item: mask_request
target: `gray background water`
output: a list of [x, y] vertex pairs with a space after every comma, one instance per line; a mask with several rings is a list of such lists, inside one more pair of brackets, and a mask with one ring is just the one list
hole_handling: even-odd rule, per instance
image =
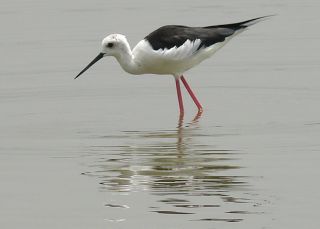
[[[0, 74], [0, 228], [222, 228], [319, 228], [319, 182], [320, 120], [319, 37], [319, 1], [312, 0], [302, 1], [295, 0], [261, 1], [246, 0], [236, 1], [84, 1], [2, 0], [0, 12], [1, 37]], [[146, 76], [133, 77], [123, 72], [113, 58], [103, 59], [78, 80], [72, 79], [99, 51], [101, 39], [109, 33], [124, 33], [133, 46], [149, 32], [164, 24], [206, 25], [234, 22], [275, 13], [276, 17], [255, 26], [232, 41], [209, 60], [187, 73], [188, 80], [196, 92], [205, 109], [201, 117], [195, 117], [196, 109], [185, 92], [186, 116], [179, 124], [177, 101], [172, 77]]]

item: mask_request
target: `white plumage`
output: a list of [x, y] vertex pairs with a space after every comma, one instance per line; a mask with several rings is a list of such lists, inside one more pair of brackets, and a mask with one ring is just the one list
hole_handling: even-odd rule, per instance
[[210, 57], [234, 37], [245, 30], [249, 26], [250, 26], [270, 16], [265, 16], [237, 23], [222, 25], [202, 27], [191, 27], [175, 25], [163, 26], [151, 33], [142, 40], [131, 50], [130, 46], [125, 36], [120, 34], [112, 34], [103, 39], [101, 51], [98, 56], [85, 67], [75, 78], [78, 77], [100, 59], [106, 56], [114, 56], [118, 61], [122, 68], [128, 73], [137, 75], [146, 74], [173, 75], [175, 78], [179, 104], [180, 114], [184, 114], [182, 98], [180, 87], [180, 78], [193, 100], [197, 106], [199, 111], [202, 111], [202, 107], [186, 81], [183, 75], [186, 71], [202, 62], [204, 60]]

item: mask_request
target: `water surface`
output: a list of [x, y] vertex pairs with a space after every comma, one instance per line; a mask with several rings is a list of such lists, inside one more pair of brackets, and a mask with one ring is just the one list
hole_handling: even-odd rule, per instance
[[[0, 228], [226, 228], [302, 228], [318, 228], [319, 183], [316, 179], [319, 175], [320, 127], [319, 36], [318, 1], [224, 1], [181, 2], [163, 1], [157, 3], [148, 1], [129, 2], [113, 1], [3, 1], [0, 14], [2, 33], [0, 40], [2, 67], [0, 71], [0, 200]], [[206, 25], [233, 22], [274, 13], [278, 16], [253, 27], [233, 40], [214, 56], [185, 75], [205, 108], [203, 114], [197, 114], [195, 106], [184, 90], [186, 113], [185, 119], [179, 119], [174, 81], [171, 77], [149, 76], [132, 77], [122, 71], [114, 59], [101, 61], [77, 80], [72, 79], [99, 51], [100, 40], [107, 34], [116, 32], [126, 34], [132, 46], [149, 32], [164, 24]]]

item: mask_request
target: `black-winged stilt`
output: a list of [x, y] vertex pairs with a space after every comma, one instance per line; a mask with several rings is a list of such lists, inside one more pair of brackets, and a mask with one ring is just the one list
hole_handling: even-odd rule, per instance
[[142, 40], [131, 50], [130, 46], [125, 36], [120, 34], [112, 34], [103, 39], [101, 52], [74, 78], [77, 78], [95, 63], [102, 58], [106, 56], [114, 56], [125, 71], [132, 74], [150, 74], [173, 75], [175, 79], [177, 93], [180, 112], [180, 116], [184, 114], [183, 100], [180, 87], [180, 80], [181, 80], [197, 107], [199, 112], [202, 112], [202, 106], [191, 89], [183, 75], [185, 72], [211, 56], [218, 50], [226, 44], [229, 40], [243, 31], [248, 27], [270, 16], [264, 16], [237, 23], [218, 25], [203, 27], [192, 27], [177, 25], [169, 25], [161, 27], [148, 35]]

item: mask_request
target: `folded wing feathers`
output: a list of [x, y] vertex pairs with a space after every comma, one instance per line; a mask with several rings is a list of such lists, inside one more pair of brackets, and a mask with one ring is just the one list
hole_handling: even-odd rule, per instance
[[195, 41], [186, 40], [185, 43], [178, 47], [176, 47], [176, 46], [169, 49], [161, 49], [154, 51], [154, 52], [163, 56], [166, 58], [174, 59], [179, 60], [190, 57], [191, 56], [198, 50], [201, 44], [201, 40], [199, 39], [193, 40]]
[[[241, 32], [249, 26], [253, 25], [270, 17], [275, 15], [269, 15], [267, 16], [260, 17], [237, 23], [228, 24], [222, 25], [218, 25], [203, 27], [198, 27], [176, 26], [174, 25], [164, 26], [155, 31], [150, 34], [145, 38], [153, 48], [153, 52], [159, 57], [163, 56], [167, 59], [176, 60], [181, 60], [190, 57], [198, 51], [211, 46], [217, 43], [224, 42], [226, 38], [231, 37]], [[173, 44], [176, 43], [176, 46]]]

